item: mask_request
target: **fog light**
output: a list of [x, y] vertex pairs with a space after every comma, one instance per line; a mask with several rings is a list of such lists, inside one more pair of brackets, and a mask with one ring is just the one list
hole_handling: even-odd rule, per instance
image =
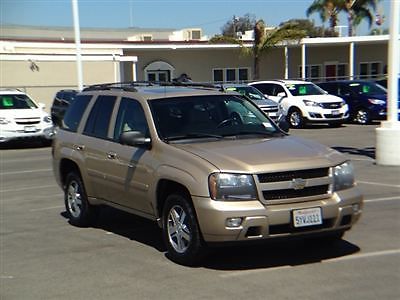
[[226, 227], [234, 227], [232, 228], [239, 227], [242, 223], [242, 218], [238, 217], [233, 217], [235, 218], [230, 218], [226, 219]]
[[352, 206], [354, 214], [355, 213], [359, 212], [360, 208], [360, 205], [358, 204], [353, 204]]

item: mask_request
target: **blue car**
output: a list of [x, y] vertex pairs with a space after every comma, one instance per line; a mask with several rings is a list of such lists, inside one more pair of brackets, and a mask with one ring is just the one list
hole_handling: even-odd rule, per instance
[[319, 86], [330, 94], [337, 95], [345, 100], [349, 107], [350, 119], [356, 123], [361, 124], [367, 124], [374, 120], [382, 120], [386, 119], [387, 111], [387, 90], [379, 84], [373, 81], [365, 80], [336, 80], [338, 81], [333, 81], [318, 83]]

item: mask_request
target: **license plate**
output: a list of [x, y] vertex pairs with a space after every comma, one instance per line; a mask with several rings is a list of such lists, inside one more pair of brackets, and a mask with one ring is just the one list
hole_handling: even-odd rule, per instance
[[295, 228], [317, 225], [321, 225], [322, 223], [322, 217], [321, 208], [317, 207], [318, 208], [311, 208], [298, 210], [294, 210], [293, 213], [293, 224]]
[[332, 115], [339, 115], [340, 114], [340, 110], [332, 110]]
[[24, 128], [24, 132], [36, 132], [36, 127], [34, 126], [25, 126]]

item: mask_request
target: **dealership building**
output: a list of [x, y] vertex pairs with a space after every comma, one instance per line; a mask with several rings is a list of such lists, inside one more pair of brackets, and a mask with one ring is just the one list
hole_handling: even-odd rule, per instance
[[[127, 29], [81, 29], [81, 53], [83, 80], [83, 85], [122, 81], [170, 81], [186, 73], [194, 82], [247, 82], [253, 80], [253, 58], [243, 54], [240, 44], [212, 43], [203, 34], [201, 28], [173, 29], [151, 29], [129, 28]], [[76, 89], [78, 85], [76, 48], [73, 28], [47, 27], [2, 26], [0, 30], [0, 84], [2, 88], [18, 88], [27, 92], [35, 99], [46, 104], [48, 109], [56, 92], [61, 89]], [[278, 45], [262, 56], [260, 62], [260, 79], [301, 79], [315, 81], [340, 78], [381, 78], [387, 73], [388, 35], [372, 36], [341, 37], [325, 38], [305, 38], [298, 42], [286, 43]], [[243, 46], [252, 47], [251, 31], [242, 36]]]

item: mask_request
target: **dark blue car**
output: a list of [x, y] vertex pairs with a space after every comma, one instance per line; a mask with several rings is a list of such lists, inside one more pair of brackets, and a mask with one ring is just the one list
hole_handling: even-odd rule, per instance
[[385, 88], [373, 81], [363, 80], [340, 80], [336, 81], [333, 81], [318, 83], [319, 86], [330, 94], [336, 95], [344, 99], [349, 106], [350, 118], [353, 121], [359, 124], [367, 124], [374, 120], [379, 120], [386, 119], [387, 111], [387, 92]]

